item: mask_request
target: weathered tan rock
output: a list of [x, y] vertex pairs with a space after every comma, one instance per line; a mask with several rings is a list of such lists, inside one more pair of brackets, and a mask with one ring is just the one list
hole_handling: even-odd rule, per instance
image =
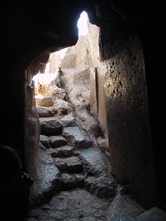
[[107, 150], [109, 153], [109, 143], [107, 138], [98, 137], [97, 139], [97, 143], [100, 149], [105, 153]]
[[54, 102], [53, 104], [53, 98], [49, 96], [44, 97], [36, 96], [35, 101], [36, 99], [36, 105], [39, 106], [49, 107], [53, 106]]

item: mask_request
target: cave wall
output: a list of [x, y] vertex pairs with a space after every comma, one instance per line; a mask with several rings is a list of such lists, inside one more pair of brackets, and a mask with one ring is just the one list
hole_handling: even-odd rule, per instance
[[155, 198], [155, 182], [153, 157], [150, 126], [149, 122], [148, 103], [146, 83], [145, 73], [144, 58], [142, 51], [142, 46], [140, 40], [136, 38], [131, 38], [126, 43], [123, 50], [112, 56], [109, 60], [105, 61], [105, 69], [103, 68], [102, 73], [104, 76], [104, 88], [105, 96], [106, 112], [108, 127], [110, 155], [110, 159], [113, 173], [121, 184], [128, 186], [130, 192], [136, 200], [145, 205], [147, 203], [152, 203]]
[[[118, 45], [122, 43], [117, 41], [117, 53], [113, 47], [113, 51], [109, 53], [107, 49], [109, 47], [108, 42], [101, 40], [100, 35], [100, 28], [92, 25], [90, 25], [90, 44], [92, 64], [97, 67], [98, 95], [98, 108], [99, 114], [105, 113], [107, 120], [105, 124], [107, 128], [109, 141], [109, 154], [112, 171], [120, 184], [127, 186], [129, 192], [134, 196], [136, 200], [145, 205], [151, 205], [155, 198], [155, 183], [154, 166], [151, 136], [151, 130], [149, 120], [149, 112], [147, 92], [147, 87], [145, 67], [143, 49], [141, 39], [136, 35], [125, 39], [122, 45]], [[110, 32], [109, 28], [109, 24], [104, 24], [104, 31], [106, 34]], [[107, 147], [103, 152], [108, 153]], [[101, 48], [102, 44], [105, 47]]]

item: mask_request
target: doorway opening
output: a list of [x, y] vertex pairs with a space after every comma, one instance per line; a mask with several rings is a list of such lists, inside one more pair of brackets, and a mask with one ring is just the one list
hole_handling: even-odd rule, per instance
[[[109, 156], [109, 152], [106, 125], [103, 93], [101, 80], [98, 71], [99, 56], [98, 41], [99, 27], [90, 24], [87, 14], [83, 11], [78, 22], [78, 27], [83, 27], [83, 30], [79, 28], [79, 37], [76, 45], [51, 53], [47, 61], [41, 65], [37, 74], [33, 77], [35, 105], [34, 111], [36, 107], [39, 126], [37, 129], [37, 135], [40, 139], [35, 139], [33, 146], [37, 146], [35, 150], [28, 150], [29, 155], [27, 161], [31, 172], [29, 172], [34, 179], [34, 184], [31, 193], [31, 200], [33, 205], [39, 205], [48, 200], [59, 191], [65, 191], [77, 188], [84, 188], [93, 195], [106, 198], [114, 195], [116, 191], [116, 185], [114, 179], [110, 174], [110, 170], [109, 163], [106, 163]], [[100, 190], [102, 184], [102, 192]], [[29, 163], [29, 156], [31, 159]]]

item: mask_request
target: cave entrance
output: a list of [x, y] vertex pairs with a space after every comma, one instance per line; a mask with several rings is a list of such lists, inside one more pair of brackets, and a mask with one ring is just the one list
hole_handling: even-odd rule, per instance
[[[108, 142], [106, 130], [105, 109], [101, 78], [99, 76], [98, 71], [99, 53], [98, 42], [99, 28], [89, 23], [87, 14], [84, 11], [81, 16], [87, 24], [82, 24], [82, 20], [78, 20], [78, 27], [80, 26], [84, 28], [79, 30], [79, 37], [76, 45], [64, 49], [50, 54], [46, 62], [42, 62], [37, 66], [40, 68], [37, 74], [33, 77], [33, 81], [28, 85], [26, 101], [27, 105], [27, 113], [31, 115], [26, 117], [26, 155], [28, 168], [28, 172], [34, 179], [34, 184], [32, 188], [31, 195], [32, 204], [39, 204], [48, 199], [52, 194], [61, 190], [71, 189], [84, 186], [85, 174], [89, 174], [89, 170], [96, 170], [103, 171], [110, 177], [110, 169], [105, 166], [102, 168], [106, 161], [103, 162], [103, 155], [98, 151], [101, 150], [109, 155], [108, 146]], [[92, 188], [88, 189], [88, 183], [86, 187], [90, 192], [93, 191], [93, 185], [101, 185], [96, 181], [94, 176], [94, 182], [92, 182]], [[85, 152], [80, 151], [78, 155], [75, 155], [75, 150], [84, 148]], [[102, 193], [107, 197], [107, 192], [108, 188], [106, 184], [105, 188], [106, 192]], [[30, 67], [26, 73], [28, 75], [32, 69]], [[87, 165], [83, 165], [83, 160], [87, 161]], [[32, 93], [32, 88], [34, 84], [34, 93]], [[35, 107], [37, 110], [37, 116], [35, 112]], [[31, 150], [29, 146], [35, 147]], [[110, 194], [112, 194], [112, 189], [110, 188]], [[65, 158], [69, 159], [64, 163]], [[55, 165], [59, 169], [55, 170]], [[101, 194], [100, 191], [95, 194]], [[100, 148], [96, 149], [97, 145]], [[70, 173], [67, 175], [63, 174]]]
[[[63, 113], [68, 113], [68, 109], [65, 103], [58, 101], [58, 99], [64, 99], [68, 98], [75, 111], [77, 116], [81, 118], [80, 120], [82, 127], [94, 135], [91, 136], [97, 137], [101, 130], [105, 137], [107, 137], [107, 129], [105, 109], [102, 80], [99, 74], [99, 70], [98, 66], [99, 62], [99, 49], [98, 45], [99, 29], [97, 26], [90, 24], [88, 16], [84, 10], [81, 14], [77, 24], [79, 37], [76, 45], [69, 47], [63, 49], [50, 54], [49, 58], [47, 63], [43, 63], [37, 75], [34, 76], [33, 79], [35, 83], [35, 93], [36, 105], [46, 107], [57, 106], [55, 113], [59, 115]], [[98, 129], [99, 126], [94, 125], [93, 126], [94, 120], [92, 120], [92, 125], [87, 121], [91, 121], [90, 117], [80, 116], [80, 112], [84, 110], [85, 111], [84, 115], [89, 112], [89, 115], [93, 116], [101, 127], [102, 128]], [[61, 86], [65, 91], [61, 92], [59, 91]], [[108, 149], [106, 150], [107, 154], [108, 154]], [[93, 128], [93, 131], [89, 128]]]

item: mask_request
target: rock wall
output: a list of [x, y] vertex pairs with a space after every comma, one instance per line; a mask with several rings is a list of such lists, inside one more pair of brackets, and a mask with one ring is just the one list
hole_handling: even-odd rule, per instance
[[[155, 197], [155, 186], [154, 169], [150, 128], [149, 121], [147, 93], [144, 60], [142, 52], [142, 46], [139, 39], [135, 38], [131, 38], [124, 46], [124, 49], [116, 55], [111, 57], [109, 60], [104, 62], [105, 68], [103, 67], [102, 73], [104, 76], [104, 89], [106, 101], [106, 108], [108, 127], [110, 155], [111, 164], [113, 173], [121, 184], [129, 186], [129, 190], [139, 202], [144, 203], [146, 197], [146, 203], [152, 203]], [[141, 191], [143, 189], [149, 191]]]

